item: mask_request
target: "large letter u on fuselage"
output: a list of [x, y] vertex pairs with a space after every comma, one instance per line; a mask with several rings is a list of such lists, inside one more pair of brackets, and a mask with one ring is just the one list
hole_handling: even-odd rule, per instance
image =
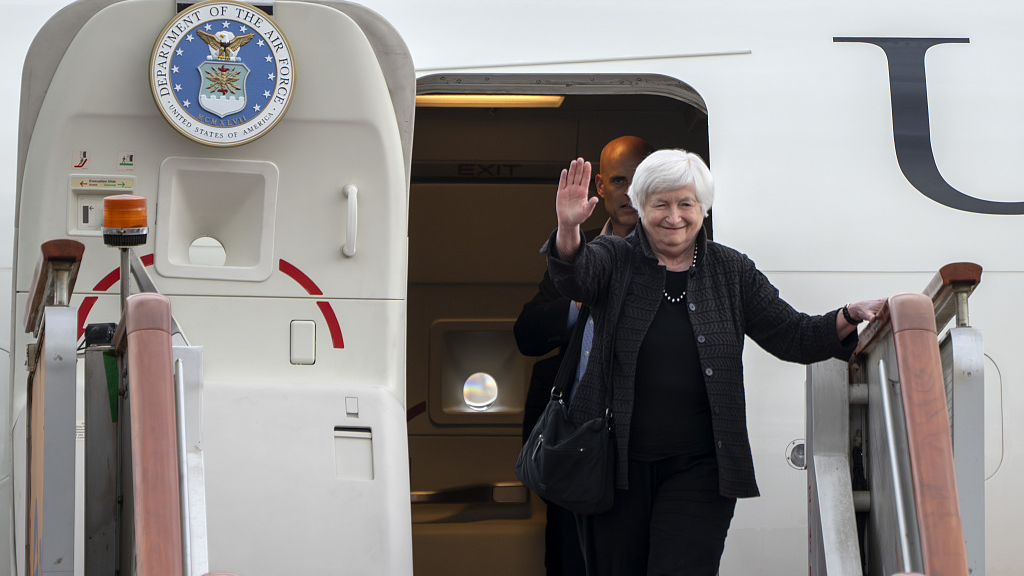
[[1024, 202], [1000, 202], [984, 200], [960, 192], [944, 180], [936, 165], [931, 144], [925, 70], [925, 53], [933, 45], [948, 43], [969, 43], [968, 38], [903, 38], [835, 37], [833, 42], [855, 42], [872, 44], [882, 48], [887, 57], [891, 98], [893, 135], [897, 160], [904, 175], [915, 188], [930, 199], [952, 208], [975, 213], [1010, 215], [1024, 214]]

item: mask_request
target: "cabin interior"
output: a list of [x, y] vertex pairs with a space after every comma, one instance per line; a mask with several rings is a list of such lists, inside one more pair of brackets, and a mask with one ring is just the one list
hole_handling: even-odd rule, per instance
[[[707, 115], [701, 108], [674, 96], [637, 93], [562, 93], [564, 100], [556, 107], [532, 108], [418, 107], [416, 113], [410, 189], [407, 352], [407, 397], [415, 572], [422, 575], [542, 573], [544, 509], [539, 499], [520, 488], [512, 470], [521, 445], [522, 411], [534, 359], [518, 353], [511, 329], [524, 303], [534, 296], [546, 266], [538, 250], [555, 226], [553, 199], [559, 173], [575, 157], [593, 160], [597, 174], [599, 154], [607, 141], [627, 134], [647, 139], [655, 148], [685, 148], [709, 159]], [[601, 227], [608, 218], [601, 203], [584, 229]]]

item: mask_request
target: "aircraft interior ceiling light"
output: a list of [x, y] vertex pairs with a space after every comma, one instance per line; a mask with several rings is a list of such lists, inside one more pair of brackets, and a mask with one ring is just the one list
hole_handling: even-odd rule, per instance
[[416, 106], [421, 107], [450, 107], [473, 108], [559, 108], [566, 97], [558, 95], [489, 94], [422, 94], [416, 96]]

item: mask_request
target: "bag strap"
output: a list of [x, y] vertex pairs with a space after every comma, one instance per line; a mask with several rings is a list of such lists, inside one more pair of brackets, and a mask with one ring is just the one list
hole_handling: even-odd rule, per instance
[[[575, 375], [578, 368], [580, 357], [582, 350], [582, 330], [581, 328], [578, 336], [574, 333], [569, 342], [562, 352], [563, 357], [556, 375], [550, 394], [552, 398], [560, 399], [568, 393], [575, 379]], [[578, 321], [585, 321], [582, 312]]]
[[628, 250], [628, 260], [617, 303], [616, 316], [616, 322], [610, 326], [611, 334], [611, 345], [609, 349], [608, 374], [608, 379], [606, 387], [606, 415], [610, 420], [612, 416], [612, 405], [614, 386], [614, 359], [618, 320], [622, 316], [627, 292], [632, 277], [633, 249]]
[[[551, 392], [551, 398], [562, 399], [570, 388], [578, 368], [582, 346], [582, 333], [581, 337], [572, 339], [568, 347], [564, 352], [564, 356], [556, 376]], [[626, 296], [626, 292], [630, 283], [632, 275], [633, 251], [631, 248], [628, 252], [628, 261], [616, 306], [612, 311], [616, 313], [616, 317], [621, 316]], [[608, 374], [612, 379], [612, 373], [617, 322], [605, 321], [611, 331], [611, 346], [610, 350]], [[606, 386], [606, 413], [610, 418], [614, 385]]]

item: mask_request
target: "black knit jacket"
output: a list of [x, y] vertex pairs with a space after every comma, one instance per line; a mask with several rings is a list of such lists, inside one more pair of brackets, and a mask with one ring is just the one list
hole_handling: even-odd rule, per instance
[[[836, 330], [836, 310], [820, 316], [810, 316], [793, 309], [745, 254], [707, 240], [703, 228], [697, 239], [698, 261], [690, 270], [686, 299], [711, 408], [721, 496], [740, 498], [758, 496], [746, 423], [742, 354], [745, 334], [781, 360], [808, 364], [833, 357], [848, 361], [857, 342], [856, 331], [840, 342]], [[547, 255], [549, 272], [559, 290], [566, 296], [589, 305], [596, 324], [589, 362], [570, 407], [570, 417], [578, 424], [605, 413], [605, 382], [614, 382], [612, 408], [617, 450], [616, 487], [628, 489], [628, 447], [634, 395], [633, 384], [639, 348], [663, 297], [666, 271], [652, 252], [641, 225], [628, 238], [602, 236], [587, 244], [581, 234], [582, 247], [572, 263], [558, 258], [554, 232], [541, 251]], [[632, 277], [621, 300], [627, 264], [632, 266]], [[613, 331], [615, 352], [611, 376], [608, 372]], [[621, 314], [616, 310], [623, 301]]]

